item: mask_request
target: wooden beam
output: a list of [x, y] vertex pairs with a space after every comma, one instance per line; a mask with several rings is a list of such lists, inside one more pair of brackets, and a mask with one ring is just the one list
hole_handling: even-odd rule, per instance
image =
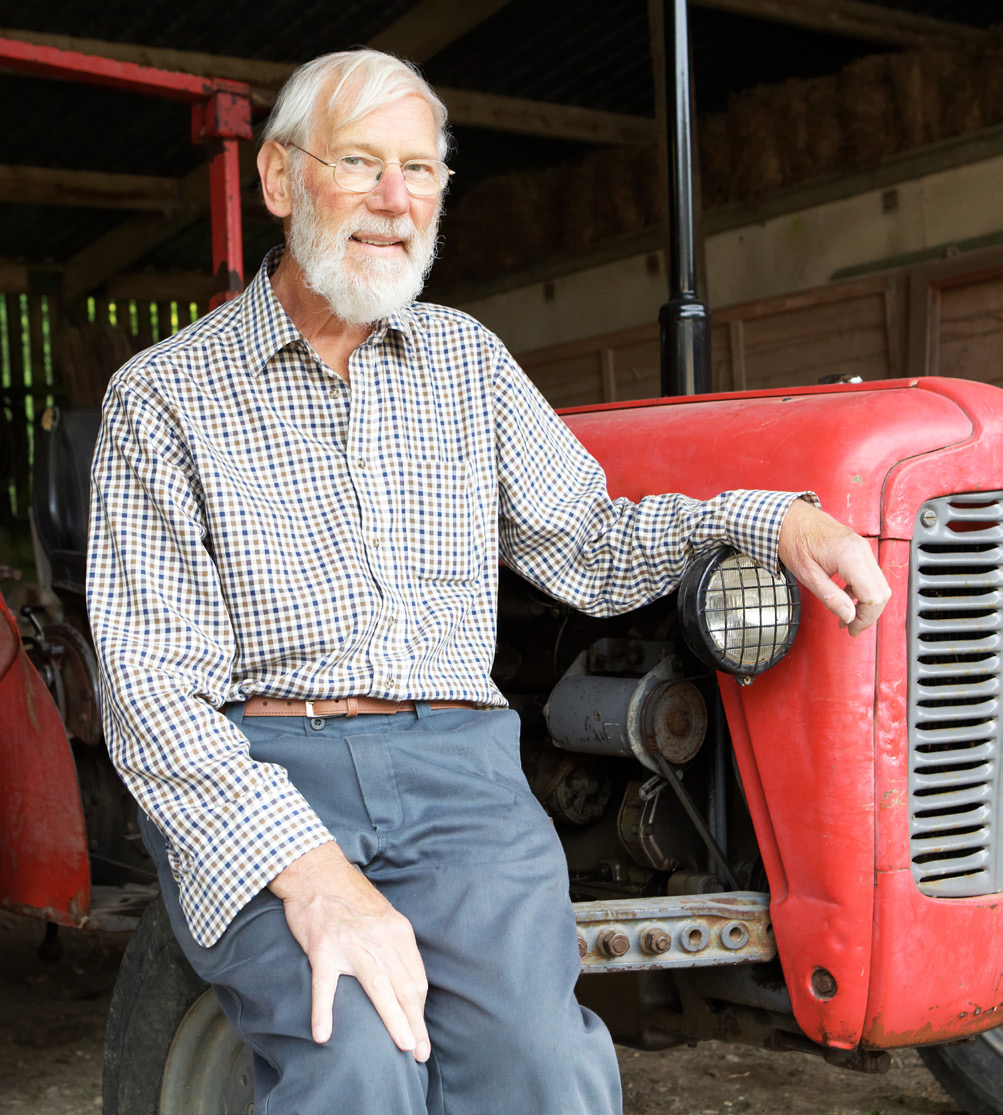
[[962, 23], [918, 15], [859, 0], [689, 0], [694, 6], [721, 11], [822, 32], [904, 47], [941, 46], [971, 46], [981, 41], [985, 33], [982, 29]]
[[[652, 120], [646, 118], [455, 89], [437, 87], [436, 91], [446, 104], [453, 125], [605, 144], [651, 143], [654, 135]], [[0, 36], [196, 74], [220, 76], [246, 82], [251, 86], [253, 103], [261, 108], [271, 107], [278, 88], [296, 67], [291, 65], [172, 50], [0, 28]]]
[[0, 165], [0, 201], [20, 203], [170, 212], [177, 209], [180, 203], [177, 180], [173, 178], [9, 165]]
[[587, 142], [603, 145], [649, 145], [655, 141], [655, 120], [650, 118], [541, 102], [477, 92], [436, 87], [446, 105], [453, 125]]
[[420, 0], [412, 8], [370, 40], [367, 45], [375, 49], [391, 52], [418, 62], [424, 62], [465, 35], [507, 5], [511, 0]]
[[[166, 219], [143, 214], [132, 217], [97, 239], [69, 260], [64, 269], [64, 296], [71, 299], [88, 293], [185, 228], [209, 209], [209, 169], [203, 164], [175, 183], [179, 201], [177, 209]], [[241, 144], [240, 149], [240, 174], [242, 182], [250, 181], [255, 171], [256, 150], [249, 144]], [[206, 251], [209, 260], [209, 246], [207, 242]]]

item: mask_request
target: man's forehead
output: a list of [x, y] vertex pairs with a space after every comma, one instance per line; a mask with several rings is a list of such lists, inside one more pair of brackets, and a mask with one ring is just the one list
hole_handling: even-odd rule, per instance
[[[320, 112], [314, 122], [313, 134], [320, 143], [329, 146], [351, 142], [377, 145], [387, 141], [408, 144], [422, 148], [427, 147], [434, 153], [438, 136], [435, 118], [428, 103], [419, 94], [408, 94], [373, 109], [365, 115], [347, 124], [341, 124], [340, 120], [351, 113], [353, 107], [350, 100], [346, 111]], [[327, 100], [321, 99], [320, 103], [326, 106]]]

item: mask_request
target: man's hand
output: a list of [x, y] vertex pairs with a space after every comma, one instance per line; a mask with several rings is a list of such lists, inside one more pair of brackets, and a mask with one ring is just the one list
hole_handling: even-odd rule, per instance
[[[851, 636], [855, 636], [876, 622], [891, 595], [890, 588], [866, 541], [849, 528], [800, 498], [791, 505], [782, 524], [779, 542], [779, 559], [808, 590], [818, 597], [829, 610], [836, 614]], [[846, 584], [845, 592], [834, 583], [833, 576], [839, 576]]]
[[426, 1061], [431, 1050], [423, 1013], [428, 984], [411, 925], [346, 858], [333, 840], [307, 853], [284, 869], [268, 886], [283, 901], [288, 926], [306, 954], [312, 968], [312, 1004], [311, 1027], [314, 1040], [321, 1044], [331, 1037], [333, 1003], [340, 974], [355, 976], [369, 997], [398, 1048], [413, 1052], [416, 1061]]

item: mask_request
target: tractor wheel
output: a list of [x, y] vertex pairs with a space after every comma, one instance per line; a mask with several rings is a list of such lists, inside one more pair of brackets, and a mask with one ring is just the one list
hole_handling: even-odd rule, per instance
[[1003, 1026], [978, 1035], [973, 1041], [949, 1045], [922, 1047], [919, 1051], [921, 1058], [942, 1087], [969, 1115], [1003, 1115]]
[[112, 997], [106, 1033], [103, 1078], [103, 1115], [191, 1115], [195, 1112], [249, 1115], [253, 1110], [253, 1070], [251, 1054], [225, 1018], [211, 989], [192, 970], [173, 936], [164, 906], [159, 898], [147, 908], [126, 949]]

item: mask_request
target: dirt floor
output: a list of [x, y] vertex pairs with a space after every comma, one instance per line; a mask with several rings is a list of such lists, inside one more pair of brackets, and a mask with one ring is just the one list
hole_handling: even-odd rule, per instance
[[[116, 968], [127, 937], [123, 934], [61, 931], [62, 956], [46, 962], [38, 954], [44, 933], [41, 925], [0, 911], [0, 1115], [84, 1115], [99, 1112], [103, 1029]], [[895, 1056], [892, 1071], [882, 1076], [867, 1076], [833, 1068], [809, 1055], [769, 1053], [713, 1043], [652, 1054], [620, 1049], [627, 1115], [957, 1115], [959, 1110], [927, 1073], [912, 1050]]]

